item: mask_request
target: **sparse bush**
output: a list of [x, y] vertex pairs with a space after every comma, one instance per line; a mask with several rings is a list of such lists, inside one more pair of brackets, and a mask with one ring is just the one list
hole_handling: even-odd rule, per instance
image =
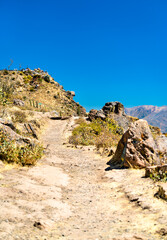
[[27, 118], [25, 112], [21, 111], [15, 111], [14, 114], [13, 120], [14, 122], [18, 122], [21, 123], [26, 122]]
[[6, 69], [4, 69], [3, 72], [4, 75], [8, 75], [9, 73], [10, 72]]
[[29, 165], [27, 166], [35, 165], [36, 161], [42, 157], [43, 153], [43, 148], [41, 145], [37, 144], [33, 146], [31, 145], [27, 145], [23, 146], [17, 145], [15, 141], [10, 139], [10, 137], [6, 135], [3, 131], [0, 131], [0, 159], [8, 163], [16, 163], [23, 166]]
[[36, 90], [35, 89], [32, 85], [30, 88], [31, 93], [32, 92]]
[[167, 182], [167, 172], [163, 172], [162, 170], [154, 170], [156, 171], [152, 171], [152, 174], [151, 172], [149, 177], [155, 181], [158, 181]]
[[101, 132], [98, 136], [95, 141], [95, 146], [96, 144], [97, 149], [104, 148], [102, 149], [110, 148], [112, 146], [117, 144], [120, 138], [121, 137], [117, 134], [112, 133], [106, 129], [105, 130]]
[[0, 83], [0, 102], [1, 104], [6, 105], [11, 97], [12, 97], [14, 89], [14, 85], [8, 80], [2, 80]]
[[80, 104], [79, 106], [78, 104], [77, 111], [77, 115], [80, 116], [81, 114]]
[[80, 117], [81, 118], [76, 119], [75, 122], [77, 124], [86, 123], [86, 120], [84, 118]]
[[26, 84], [27, 84], [32, 80], [32, 76], [31, 75], [27, 75], [23, 77], [25, 85]]
[[75, 145], [96, 145], [97, 148], [107, 148], [112, 146], [113, 145], [117, 144], [118, 140], [119, 142], [120, 137], [123, 132], [122, 128], [119, 127], [113, 119], [108, 119], [104, 121], [100, 119], [93, 120], [92, 122], [88, 123], [85, 121], [77, 119], [81, 122], [77, 124], [80, 124], [73, 130], [72, 135], [69, 140], [69, 142]]

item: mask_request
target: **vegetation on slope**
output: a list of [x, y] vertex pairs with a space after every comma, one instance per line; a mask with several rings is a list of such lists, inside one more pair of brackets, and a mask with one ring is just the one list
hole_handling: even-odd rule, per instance
[[[27, 68], [20, 71], [16, 70], [1, 70], [0, 73], [0, 160], [9, 163], [16, 163], [23, 166], [28, 165], [26, 166], [34, 165], [38, 159], [43, 155], [43, 148], [39, 141], [33, 139], [38, 139], [38, 132], [40, 132], [40, 127], [44, 124], [43, 121], [44, 117], [46, 123], [47, 113], [52, 111], [57, 116], [66, 117], [74, 115], [85, 115], [85, 109], [73, 100], [74, 92], [66, 91], [47, 73], [38, 68], [38, 69], [31, 70]], [[15, 135], [19, 140], [18, 142], [15, 138]], [[22, 141], [23, 138], [26, 142]]]
[[15, 71], [1, 70], [0, 73], [0, 105], [4, 106], [9, 105], [13, 105], [15, 99], [19, 99], [22, 103], [22, 109], [27, 109], [37, 111], [44, 111], [42, 112], [51, 111], [56, 111], [59, 115], [64, 116], [81, 115], [85, 115], [85, 109], [73, 100], [73, 96], [70, 91], [65, 91], [62, 86], [58, 83], [47, 73], [38, 68], [33, 70], [27, 69], [19, 71]]
[[8, 135], [2, 131], [0, 131], [0, 160], [1, 160], [8, 163], [16, 163], [22, 166], [26, 166], [35, 165], [36, 161], [42, 157], [43, 153], [43, 149], [42, 145], [35, 143], [37, 144], [31, 145], [33, 144], [22, 145], [18, 145], [15, 140], [11, 140], [9, 135]]
[[76, 145], [86, 145], [86, 146], [90, 145], [94, 145], [98, 148], [97, 149], [101, 148], [105, 149], [117, 145], [118, 141], [119, 141], [121, 136], [123, 133], [123, 129], [117, 125], [117, 123], [112, 119], [101, 120], [100, 118], [95, 120], [95, 119], [91, 122], [89, 122], [83, 119], [77, 120], [78, 125], [77, 125], [75, 129], [73, 130], [72, 135], [69, 140], [70, 143]]

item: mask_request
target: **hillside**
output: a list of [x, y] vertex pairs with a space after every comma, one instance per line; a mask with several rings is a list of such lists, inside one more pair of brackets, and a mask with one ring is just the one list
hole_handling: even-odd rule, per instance
[[35, 165], [37, 160], [41, 158], [44, 152], [42, 144], [39, 137], [47, 125], [49, 118], [58, 119], [67, 119], [72, 116], [84, 116], [86, 112], [84, 108], [73, 100], [75, 93], [72, 91], [65, 91], [62, 86], [58, 83], [47, 73], [38, 68], [33, 70], [28, 69], [24, 69], [20, 71], [14, 70], [9, 71], [5, 70], [0, 70], [0, 159], [6, 163], [15, 163], [24, 166]]
[[23, 108], [21, 109], [26, 109], [45, 112], [52, 111], [56, 111], [58, 116], [62, 116], [83, 115], [85, 114], [86, 110], [72, 99], [76, 94], [72, 91], [65, 91], [61, 85], [57, 82], [46, 72], [38, 68], [38, 69], [31, 70], [27, 68], [20, 71], [14, 70], [9, 71], [7, 70], [0, 70], [0, 100], [1, 106], [9, 106], [16, 105]]
[[155, 126], [159, 127], [162, 131], [163, 132], [167, 132], [167, 106], [157, 107], [158, 106], [146, 105], [142, 105], [144, 106], [140, 106], [129, 108], [125, 108], [126, 115], [127, 114], [131, 116], [136, 117], [140, 119], [144, 119], [148, 121], [149, 124]]

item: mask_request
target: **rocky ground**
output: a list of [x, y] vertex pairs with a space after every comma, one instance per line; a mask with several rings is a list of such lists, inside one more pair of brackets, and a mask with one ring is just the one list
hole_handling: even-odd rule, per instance
[[43, 141], [46, 148], [46, 155], [34, 168], [22, 168], [1, 164], [0, 187], [0, 239], [9, 240], [45, 240], [107, 240], [132, 240], [143, 239], [148, 240], [167, 239], [167, 204], [165, 201], [155, 198], [154, 195], [157, 191], [158, 187], [151, 179], [144, 178], [144, 171], [127, 169], [119, 170], [105, 171], [107, 159], [103, 158], [92, 151], [88, 149], [80, 148], [75, 149], [63, 145], [64, 139], [71, 125], [71, 120], [49, 120], [47, 129], [43, 135]]

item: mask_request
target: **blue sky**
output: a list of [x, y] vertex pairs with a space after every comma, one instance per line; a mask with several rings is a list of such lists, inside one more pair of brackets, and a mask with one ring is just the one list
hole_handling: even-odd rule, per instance
[[14, 62], [11, 68], [19, 68], [20, 63], [23, 68], [39, 68], [46, 70], [67, 90], [74, 90], [76, 94], [75, 100], [88, 109], [94, 108], [101, 108], [107, 101], [120, 101], [127, 107], [142, 105], [167, 105], [167, 23], [167, 0], [161, 0], [75, 0], [33, 0], [26, 1], [18, 0], [0, 0], [0, 69], [6, 68], [10, 63], [11, 58]]

